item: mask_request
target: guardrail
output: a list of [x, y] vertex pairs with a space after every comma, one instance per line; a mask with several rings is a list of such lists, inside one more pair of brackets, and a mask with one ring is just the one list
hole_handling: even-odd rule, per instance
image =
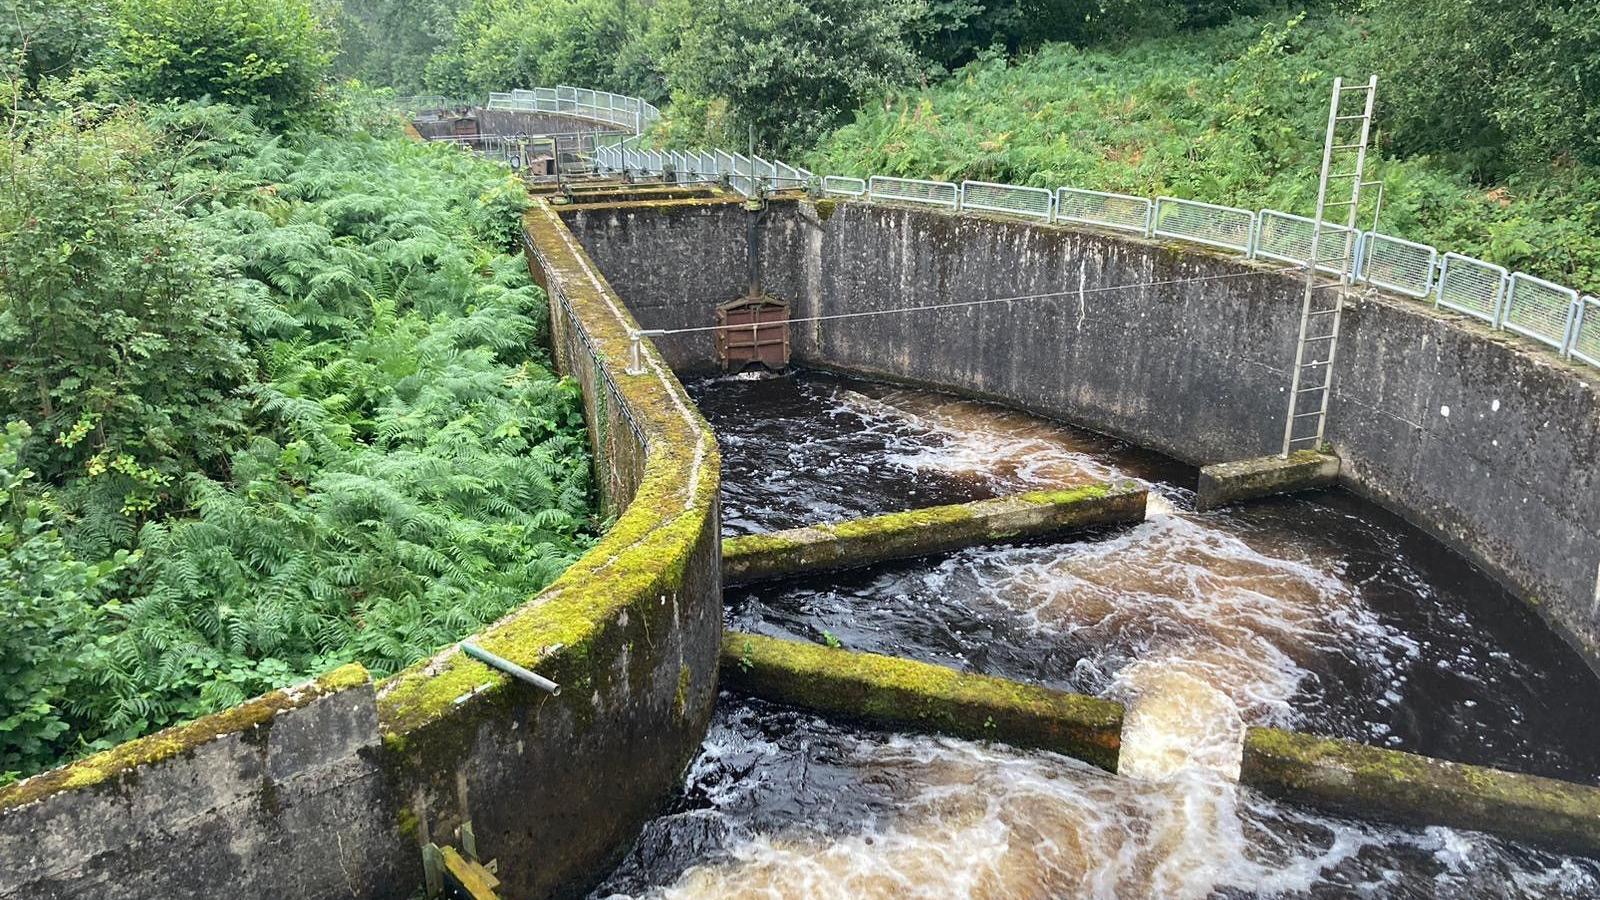
[[484, 109], [569, 114], [625, 127], [637, 134], [652, 126], [661, 117], [657, 107], [639, 98], [565, 85], [489, 93], [486, 101], [438, 95], [420, 95], [394, 98], [392, 105], [404, 112], [413, 114], [430, 110], [480, 107]]
[[[867, 179], [833, 175], [820, 178], [801, 167], [725, 151], [642, 151], [629, 146], [637, 137], [596, 151], [596, 165], [603, 171], [724, 179], [737, 192], [753, 198], [767, 191], [796, 187], [819, 191], [822, 195], [950, 209], [984, 211], [1055, 224], [1083, 225], [1203, 245], [1245, 256], [1308, 265], [1314, 221], [1309, 218], [1271, 209], [1249, 210], [1165, 196], [1151, 198], [1071, 187], [1045, 188], [968, 180], [958, 183], [874, 175]], [[1442, 253], [1433, 246], [1370, 230], [1358, 231], [1324, 221], [1316, 268], [1363, 284], [1460, 312], [1550, 346], [1564, 356], [1600, 368], [1600, 300], [1559, 284], [1458, 253]], [[534, 91], [536, 103], [575, 104], [589, 97], [617, 97], [600, 91], [561, 95], [558, 88]], [[649, 106], [651, 121], [659, 114]]]

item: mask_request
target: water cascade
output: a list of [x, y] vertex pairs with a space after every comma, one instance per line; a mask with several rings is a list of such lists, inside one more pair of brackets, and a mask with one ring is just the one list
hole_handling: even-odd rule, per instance
[[1069, 541], [977, 547], [940, 557], [729, 590], [725, 602], [728, 627], [794, 639], [829, 642], [1116, 699], [1127, 706], [1118, 776], [1060, 756], [956, 739], [887, 734], [728, 694], [675, 807], [653, 822], [596, 896], [977, 896], [1590, 896], [1600, 892], [1600, 864], [1445, 828], [1412, 829], [1320, 816], [1238, 786], [1239, 744], [1246, 725], [1274, 725], [1593, 784], [1600, 773], [1591, 753], [1600, 736], [1600, 698], [1582, 661], [1532, 637], [1540, 626], [1511, 596], [1405, 523], [1340, 492], [1285, 498], [1203, 515], [1192, 512], [1191, 471], [1102, 437], [985, 403], [812, 372], [778, 379], [708, 379], [690, 388], [718, 433], [724, 451], [724, 533], [748, 533], [1116, 477], [1146, 482], [1152, 497], [1145, 523]]

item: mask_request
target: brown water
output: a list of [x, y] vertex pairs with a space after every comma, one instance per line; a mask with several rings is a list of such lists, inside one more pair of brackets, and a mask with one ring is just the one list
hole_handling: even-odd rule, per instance
[[1121, 777], [1110, 777], [1065, 758], [975, 743], [863, 732], [757, 702], [726, 698], [676, 811], [656, 821], [602, 892], [680, 896], [1600, 896], [1600, 866], [1445, 829], [1408, 830], [1328, 819], [1268, 800], [1232, 783], [1244, 724], [1270, 724], [1592, 783], [1600, 737], [1600, 692], [1592, 676], [1512, 596], [1403, 522], [1337, 491], [1200, 515], [1191, 510], [1193, 471], [1099, 436], [987, 404], [810, 372], [775, 380], [714, 379], [690, 387], [723, 443], [726, 532], [758, 531], [1109, 477], [1137, 477], [1150, 485], [1152, 513], [1143, 524], [1070, 541], [981, 548], [857, 572], [728, 592], [729, 627], [884, 652], [1120, 699], [1129, 704]]

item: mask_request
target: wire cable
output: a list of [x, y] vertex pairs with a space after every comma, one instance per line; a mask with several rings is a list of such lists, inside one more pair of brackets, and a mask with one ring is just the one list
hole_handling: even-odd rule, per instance
[[[1002, 297], [885, 309], [800, 317], [786, 319], [782, 324], [830, 321], [979, 306], [988, 304], [1032, 301], [1181, 284], [1206, 282], [1303, 270], [1303, 266], [1291, 265], [1282, 267], [1216, 275], [1112, 285], [1035, 294]], [[703, 326], [669, 329], [641, 329], [639, 335], [660, 336], [732, 330], [749, 330], [757, 324], [781, 324], [774, 322]]]

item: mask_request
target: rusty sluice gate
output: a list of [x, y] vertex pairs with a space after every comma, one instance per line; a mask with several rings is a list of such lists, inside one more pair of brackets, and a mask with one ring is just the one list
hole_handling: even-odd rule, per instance
[[715, 315], [715, 345], [718, 362], [724, 371], [740, 371], [757, 362], [772, 371], [780, 371], [787, 367], [790, 351], [788, 317], [789, 303], [770, 296], [741, 297], [719, 305]]

